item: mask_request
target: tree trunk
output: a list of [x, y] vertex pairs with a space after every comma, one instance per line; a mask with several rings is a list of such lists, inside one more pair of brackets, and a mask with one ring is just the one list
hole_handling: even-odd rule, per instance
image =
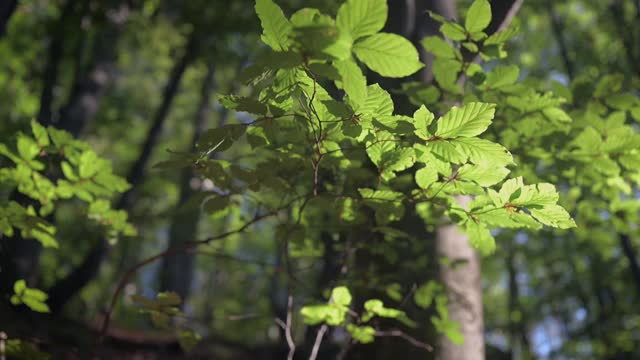
[[[143, 181], [144, 172], [153, 151], [160, 137], [161, 131], [179, 87], [182, 78], [188, 66], [196, 57], [197, 41], [196, 36], [192, 35], [188, 42], [183, 56], [175, 63], [164, 91], [162, 101], [153, 118], [153, 122], [138, 158], [132, 167], [127, 180], [132, 187], [122, 195], [115, 208], [125, 210], [130, 210], [136, 192]], [[59, 310], [65, 304], [98, 274], [100, 266], [106, 257], [110, 249], [106, 238], [102, 237], [87, 255], [81, 264], [70, 272], [68, 276], [59, 281], [49, 290], [50, 299], [49, 304], [53, 311]]]
[[[199, 209], [187, 210], [181, 208], [192, 193], [191, 182], [194, 174], [191, 168], [185, 168], [181, 174], [179, 199], [176, 208], [176, 213], [173, 217], [169, 232], [170, 236], [168, 247], [178, 246], [186, 241], [193, 241], [196, 236], [200, 212]], [[183, 300], [183, 306], [190, 292], [194, 267], [194, 253], [182, 252], [164, 259], [160, 272], [161, 290], [166, 291], [173, 291], [179, 294]], [[201, 89], [200, 100], [195, 117], [194, 131], [191, 145], [189, 150], [193, 150], [198, 139], [206, 128], [210, 112], [212, 91], [215, 87], [215, 69], [213, 64], [209, 64]], [[219, 126], [224, 125], [225, 119], [222, 113]]]
[[[446, 286], [449, 296], [449, 317], [460, 324], [460, 331], [464, 337], [464, 344], [455, 346], [447, 337], [442, 336], [439, 342], [438, 360], [484, 360], [485, 356], [483, 311], [480, 260], [476, 251], [470, 246], [468, 237], [457, 230], [457, 225], [451, 224], [438, 227], [436, 238], [437, 255], [446, 257], [452, 262], [464, 261], [464, 264], [453, 267], [441, 264], [439, 269], [441, 281]], [[458, 196], [456, 200], [464, 207], [471, 199], [467, 196]]]
[[104, 10], [108, 21], [104, 29], [94, 41], [93, 56], [94, 62], [87, 72], [72, 85], [71, 93], [67, 104], [60, 109], [59, 119], [54, 125], [69, 132], [77, 137], [84, 131], [87, 124], [95, 115], [99, 109], [100, 102], [108, 86], [112, 81], [115, 75], [114, 71], [117, 54], [117, 49], [116, 45], [130, 16], [131, 10], [125, 1]]
[[11, 17], [14, 13], [16, 9], [18, 1], [16, 0], [3, 0], [0, 4], [0, 39], [6, 34], [8, 23]]
[[620, 233], [619, 235], [619, 239], [621, 247], [625, 256], [629, 262], [630, 271], [632, 276], [633, 281], [639, 296], [640, 296], [640, 266], [629, 235]]
[[[62, 59], [63, 55], [66, 27], [69, 26], [70, 19], [74, 14], [74, 7], [75, 1], [67, 0], [61, 10], [61, 15], [51, 28], [52, 37], [49, 45], [47, 62], [43, 76], [43, 83], [40, 101], [40, 108], [37, 118], [38, 122], [44, 125], [48, 125], [53, 122], [52, 115], [53, 91], [58, 82], [58, 72], [59, 64]], [[73, 25], [79, 26], [79, 21], [73, 21]], [[81, 14], [76, 19], [81, 20]], [[79, 31], [79, 28], [73, 31]]]
[[[441, 360], [483, 360], [485, 356], [484, 327], [480, 259], [477, 252], [472, 248], [466, 235], [458, 231], [455, 223], [438, 227], [436, 238], [436, 250], [438, 255], [447, 257], [450, 261], [457, 260], [465, 260], [464, 265], [453, 267], [442, 264], [439, 266], [440, 278], [448, 291], [449, 297], [449, 317], [460, 324], [460, 330], [464, 338], [464, 343], [459, 346], [455, 345], [447, 337], [441, 336], [437, 357]], [[492, 13], [492, 21], [485, 32], [491, 34], [504, 28], [509, 24], [522, 4], [522, 0], [496, 0], [491, 3]], [[457, 19], [454, 1], [433, 0], [429, 2], [430, 9], [448, 19]], [[428, 53], [423, 59], [428, 68], [422, 79], [432, 82], [433, 76], [430, 71], [430, 65], [433, 60]], [[429, 35], [435, 30], [433, 26], [440, 27], [433, 20], [425, 23], [422, 36]], [[456, 196], [456, 200], [464, 207], [472, 199], [468, 196]]]

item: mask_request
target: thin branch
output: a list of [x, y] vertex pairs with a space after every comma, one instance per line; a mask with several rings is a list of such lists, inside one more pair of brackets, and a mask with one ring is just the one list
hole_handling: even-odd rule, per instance
[[208, 244], [213, 241], [223, 239], [231, 235], [239, 233], [244, 231], [252, 225], [266, 218], [274, 215], [282, 209], [278, 209], [261, 215], [256, 215], [253, 219], [247, 222], [236, 230], [230, 231], [198, 241], [187, 242], [178, 246], [172, 247], [153, 256], [147, 258], [139, 262], [127, 270], [125, 274], [118, 283], [109, 305], [106, 311], [102, 327], [99, 336], [98, 343], [102, 342], [108, 330], [112, 314], [115, 307], [122, 292], [126, 285], [137, 272], [140, 269], [158, 260], [171, 255], [189, 250], [201, 245]]
[[416, 339], [400, 330], [394, 329], [395, 330], [383, 331], [377, 331], [374, 336], [383, 337], [398, 337], [404, 339], [412, 345], [416, 347], [421, 348], [431, 353], [435, 349], [431, 345]]
[[278, 318], [275, 319], [276, 323], [282, 328], [285, 333], [285, 337], [289, 348], [289, 352], [286, 360], [293, 360], [295, 352], [296, 346], [292, 336], [291, 330], [292, 320], [293, 297], [289, 294], [288, 298], [286, 319], [285, 322]]
[[328, 327], [325, 323], [320, 328], [317, 333], [312, 351], [310, 355], [309, 360], [315, 360], [317, 357], [323, 338], [328, 329]]

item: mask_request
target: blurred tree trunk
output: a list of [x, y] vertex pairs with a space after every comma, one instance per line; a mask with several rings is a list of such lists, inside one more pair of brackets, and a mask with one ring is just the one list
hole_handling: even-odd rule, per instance
[[[79, 3], [74, 0], [67, 0], [62, 7], [60, 16], [54, 24], [50, 27], [50, 31], [53, 35], [50, 41], [48, 49], [48, 56], [43, 78], [42, 90], [40, 100], [40, 107], [37, 119], [41, 124], [46, 125], [52, 124], [54, 120], [52, 117], [52, 105], [54, 97], [54, 89], [58, 84], [59, 65], [63, 57], [64, 51], [64, 42], [69, 40], [68, 32], [78, 32], [79, 36], [83, 36], [80, 25], [88, 4], [88, 0], [83, 0], [80, 4], [81, 8], [79, 12], [74, 11], [74, 5]], [[72, 55], [80, 57], [80, 53]]]
[[629, 262], [629, 265], [632, 278], [639, 296], [640, 296], [640, 266], [635, 252], [633, 246], [631, 239], [629, 235], [620, 233], [619, 236], [618, 234], [621, 247], [625, 256]]
[[[98, 35], [93, 44], [92, 57], [92, 64], [86, 72], [76, 80], [72, 87], [68, 101], [60, 110], [59, 119], [54, 125], [69, 132], [77, 137], [83, 132], [89, 121], [93, 119], [99, 108], [101, 100], [108, 86], [112, 81], [115, 75], [115, 64], [117, 57], [117, 44], [129, 19], [132, 10], [126, 2], [115, 2], [110, 6], [96, 11], [104, 13], [104, 28]], [[76, 57], [82, 54], [75, 54]]]
[[0, 39], [6, 34], [8, 23], [11, 17], [16, 10], [18, 1], [16, 0], [3, 0], [0, 4]]
[[[194, 176], [192, 169], [188, 167], [182, 171], [179, 187], [179, 197], [175, 212], [170, 225], [168, 248], [178, 246], [187, 241], [193, 241], [196, 237], [198, 224], [200, 216], [200, 208], [183, 209], [182, 207], [193, 193], [191, 182]], [[160, 273], [161, 291], [173, 291], [179, 294], [183, 300], [183, 307], [190, 292], [194, 269], [194, 253], [182, 252], [164, 259]], [[211, 105], [211, 96], [215, 87], [215, 68], [213, 64], [208, 64], [207, 71], [201, 87], [199, 104], [195, 116], [194, 131], [189, 151], [194, 151], [196, 142], [207, 127]], [[218, 126], [224, 126], [226, 112], [222, 112]]]
[[[130, 210], [135, 196], [144, 178], [144, 171], [147, 166], [153, 150], [159, 140], [163, 125], [167, 117], [183, 76], [188, 66], [195, 59], [197, 52], [197, 35], [191, 34], [183, 54], [176, 62], [171, 71], [167, 84], [164, 89], [161, 104], [154, 115], [152, 123], [139, 156], [134, 163], [127, 177], [127, 181], [131, 186], [129, 190], [124, 193], [114, 207], [123, 210]], [[60, 310], [66, 303], [97, 275], [101, 265], [108, 254], [110, 247], [106, 238], [102, 237], [90, 251], [78, 267], [74, 268], [67, 276], [55, 284], [49, 291], [50, 298], [49, 303], [52, 311]]]

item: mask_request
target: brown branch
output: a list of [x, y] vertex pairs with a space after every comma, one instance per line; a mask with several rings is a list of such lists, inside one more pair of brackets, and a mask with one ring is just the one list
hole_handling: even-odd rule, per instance
[[416, 339], [400, 330], [394, 329], [395, 330], [383, 331], [377, 331], [374, 336], [383, 337], [398, 337], [404, 339], [412, 345], [416, 347], [421, 348], [431, 353], [435, 349], [431, 345]]
[[275, 322], [283, 329], [289, 350], [287, 360], [293, 360], [293, 355], [294, 357], [296, 347], [291, 332], [292, 318], [293, 298], [290, 294], [288, 297], [286, 318], [284, 322], [279, 318], [275, 318]]
[[309, 359], [310, 360], [315, 360], [317, 357], [322, 340], [324, 336], [328, 329], [328, 326], [325, 324], [323, 324], [318, 331], [317, 334]]
[[108, 330], [112, 314], [117, 303], [121, 293], [126, 285], [137, 272], [140, 269], [158, 260], [171, 255], [192, 249], [201, 245], [205, 245], [217, 240], [223, 239], [231, 235], [239, 233], [244, 231], [255, 223], [266, 218], [274, 215], [282, 209], [278, 209], [261, 215], [257, 215], [252, 219], [237, 229], [198, 241], [187, 242], [179, 246], [168, 248], [168, 249], [153, 256], [147, 258], [139, 262], [127, 270], [125, 274], [118, 283], [109, 305], [106, 311], [104, 321], [99, 336], [98, 343], [102, 342]]

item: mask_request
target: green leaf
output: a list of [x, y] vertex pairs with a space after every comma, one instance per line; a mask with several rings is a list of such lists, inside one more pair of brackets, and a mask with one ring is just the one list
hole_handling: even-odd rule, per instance
[[534, 218], [543, 224], [548, 226], [560, 228], [565, 229], [576, 227], [575, 221], [571, 218], [569, 214], [565, 209], [558, 205], [548, 205], [539, 209], [537, 208], [528, 208]]
[[490, 24], [492, 16], [490, 4], [487, 0], [475, 0], [472, 4], [467, 12], [465, 22], [465, 27], [468, 32], [473, 33], [482, 31]]
[[367, 67], [383, 76], [390, 77], [404, 77], [412, 74], [421, 69], [424, 65], [419, 60], [418, 52], [410, 41], [399, 35], [387, 33], [377, 33], [361, 40], [355, 43], [353, 49], [356, 55]]
[[516, 34], [517, 34], [519, 30], [517, 26], [512, 24], [504, 30], [497, 32], [489, 36], [484, 42], [484, 46], [495, 45], [499, 45], [506, 42]]
[[387, 19], [387, 0], [349, 0], [343, 4], [339, 8], [336, 20], [338, 28], [342, 31], [347, 31], [351, 36], [355, 40], [365, 36], [374, 34], [383, 29]]
[[14, 289], [14, 293], [19, 295], [23, 294], [26, 288], [27, 288], [26, 283], [26, 281], [22, 279], [15, 281], [13, 288]]
[[484, 226], [471, 220], [466, 221], [463, 227], [463, 231], [467, 234], [470, 244], [484, 255], [488, 255], [495, 252], [496, 246], [495, 240], [488, 229]]
[[549, 107], [551, 108], [546, 108], [542, 111], [545, 117], [554, 123], [568, 123], [572, 121], [571, 117], [563, 110], [557, 107]]
[[438, 36], [431, 36], [424, 38], [421, 42], [424, 48], [435, 56], [441, 58], [456, 59], [456, 50], [449, 44], [445, 40]]
[[351, 304], [352, 298], [352, 297], [349, 290], [344, 286], [340, 286], [333, 289], [331, 294], [331, 298], [334, 304], [345, 306], [349, 306]]
[[420, 138], [424, 140], [430, 140], [433, 136], [428, 129], [434, 119], [434, 114], [429, 111], [424, 105], [421, 105], [419, 109], [414, 112], [413, 117], [415, 129], [416, 129], [414, 133]]
[[467, 40], [467, 35], [464, 28], [458, 24], [454, 23], [446, 22], [440, 27], [440, 31], [447, 37], [452, 40], [458, 41]]
[[485, 103], [473, 102], [461, 107], [454, 107], [446, 114], [438, 120], [435, 135], [441, 138], [472, 137], [480, 134], [485, 131], [490, 124], [495, 112], [495, 104]]
[[459, 138], [452, 140], [453, 143], [458, 151], [466, 156], [468, 160], [475, 164], [484, 163], [489, 163], [498, 166], [503, 166], [513, 164], [513, 159], [511, 153], [501, 145], [487, 140], [473, 137], [474, 138]]
[[443, 286], [432, 280], [418, 287], [414, 295], [414, 300], [417, 305], [422, 308], [426, 309], [430, 307], [437, 294], [443, 292]]
[[510, 85], [514, 84], [518, 80], [519, 74], [519, 68], [514, 65], [510, 66], [498, 66], [488, 73], [485, 81], [481, 86], [477, 87], [482, 90], [497, 89]]
[[49, 296], [46, 293], [38, 289], [27, 287], [25, 280], [20, 279], [15, 282], [13, 288], [14, 292], [9, 301], [14, 305], [18, 305], [23, 304], [33, 311], [43, 313], [48, 313], [51, 311], [45, 302]]
[[190, 330], [184, 330], [179, 332], [178, 336], [178, 340], [181, 347], [187, 353], [193, 350], [193, 349], [202, 339], [201, 335], [194, 331]]
[[425, 189], [429, 188], [430, 185], [434, 183], [438, 180], [438, 172], [434, 169], [429, 168], [425, 167], [420, 169], [416, 171], [415, 175], [415, 179], [416, 183], [420, 188]]
[[477, 44], [473, 42], [465, 42], [461, 44], [463, 45], [462, 46], [468, 50], [473, 53], [477, 53], [479, 49]]
[[343, 89], [349, 97], [352, 103], [360, 107], [365, 101], [367, 94], [367, 90], [366, 79], [358, 65], [351, 59], [340, 61], [334, 64], [340, 75]]
[[504, 167], [488, 162], [483, 162], [477, 165], [466, 164], [458, 169], [458, 179], [472, 181], [484, 187], [495, 185], [504, 179], [509, 174], [510, 170]]
[[269, 46], [275, 51], [283, 51], [288, 50], [290, 43], [289, 35], [291, 35], [292, 27], [279, 6], [271, 0], [256, 0], [255, 10], [261, 22], [263, 30], [262, 38], [263, 42]]
[[25, 160], [30, 160], [39, 155], [40, 149], [36, 142], [32, 139], [22, 134], [21, 133], [17, 140], [17, 146], [18, 152], [21, 158]]
[[207, 130], [200, 138], [196, 146], [199, 151], [208, 152], [220, 152], [226, 150], [245, 133], [247, 126], [235, 124], [233, 125], [226, 125], [222, 127]]
[[375, 332], [376, 332], [374, 328], [370, 326], [357, 326], [353, 324], [348, 324], [346, 328], [349, 333], [354, 340], [358, 342], [363, 344], [370, 343], [374, 341]]
[[247, 112], [256, 115], [265, 115], [268, 111], [268, 106], [254, 99], [235, 95], [224, 95], [217, 98], [221, 105], [229, 109]]
[[447, 140], [438, 140], [436, 141], [431, 141], [427, 143], [427, 147], [429, 151], [446, 161], [457, 164], [461, 164], [467, 161], [468, 156], [464, 154], [459, 151], [457, 146], [451, 141]]
[[372, 117], [379, 117], [391, 115], [394, 109], [394, 105], [390, 95], [387, 91], [383, 89], [377, 84], [368, 85], [366, 100], [363, 105], [363, 106], [357, 109], [358, 113]]
[[40, 124], [37, 121], [33, 120], [31, 122], [32, 131], [37, 143], [40, 147], [44, 147], [49, 145], [50, 143], [49, 136], [47, 131], [45, 127]]
[[462, 64], [459, 60], [455, 59], [436, 58], [433, 63], [433, 73], [436, 80], [442, 88], [450, 92], [457, 94], [461, 92], [460, 86], [456, 84], [459, 72], [462, 70]]

